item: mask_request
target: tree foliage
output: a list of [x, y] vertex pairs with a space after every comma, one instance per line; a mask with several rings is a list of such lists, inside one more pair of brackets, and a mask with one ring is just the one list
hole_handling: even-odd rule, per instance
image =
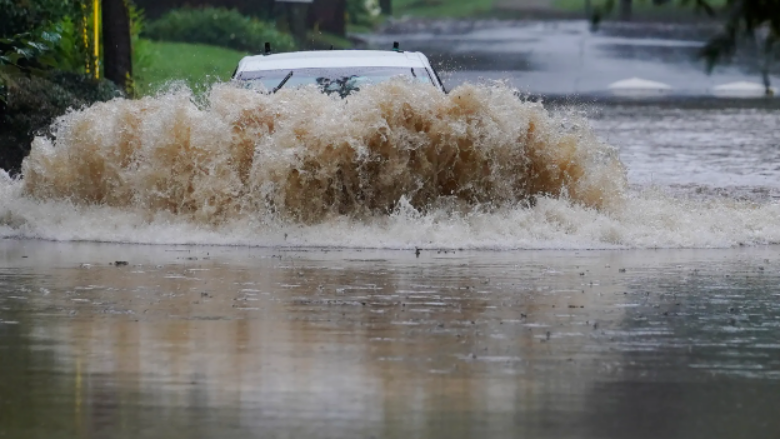
[[[734, 54], [742, 37], [757, 41], [762, 48], [765, 56], [772, 56], [776, 42], [780, 36], [780, 0], [727, 0], [723, 11], [724, 23], [722, 32], [708, 42], [702, 50], [701, 54], [707, 61], [709, 71], [719, 61]], [[700, 9], [713, 16], [719, 15], [717, 10], [710, 5], [710, 0], [693, 0], [696, 8]]]
[[87, 49], [83, 38], [84, 14], [82, 0], [0, 0], [0, 167], [15, 173], [19, 171], [22, 160], [29, 150], [34, 135], [44, 134], [52, 121], [70, 108], [78, 108], [96, 101], [109, 100], [121, 94], [120, 90], [107, 81], [99, 81], [85, 74]]
[[9, 85], [6, 101], [1, 103], [0, 120], [0, 168], [15, 174], [19, 172], [23, 158], [28, 154], [34, 135], [48, 135], [48, 128], [55, 119], [71, 108], [80, 108], [97, 101], [106, 101], [121, 95], [121, 91], [110, 81], [97, 81], [85, 75], [66, 72], [53, 72], [45, 76], [15, 75], [13, 84]]
[[[780, 38], [780, 0], [726, 0], [726, 4], [719, 13], [724, 19], [722, 31], [707, 42], [700, 52], [701, 57], [706, 61], [707, 70], [711, 72], [715, 65], [733, 56], [742, 40], [750, 42], [757, 47], [761, 64], [760, 68], [763, 82], [767, 95], [771, 95], [770, 71], [773, 60], [778, 57], [777, 43]], [[710, 4], [711, 0], [692, 0], [696, 8], [703, 10], [710, 15], [715, 16], [719, 15], [717, 10]]]
[[5, 101], [7, 88], [15, 82], [18, 75], [40, 74], [44, 71], [58, 68], [63, 69], [64, 64], [72, 64], [73, 59], [67, 55], [79, 50], [79, 39], [74, 37], [75, 33], [73, 23], [68, 21], [70, 16], [80, 16], [81, 0], [0, 0], [0, 101]]
[[18, 34], [25, 34], [51, 23], [56, 22], [67, 16], [77, 14], [81, 6], [82, 0], [0, 0], [0, 37], [8, 38]]

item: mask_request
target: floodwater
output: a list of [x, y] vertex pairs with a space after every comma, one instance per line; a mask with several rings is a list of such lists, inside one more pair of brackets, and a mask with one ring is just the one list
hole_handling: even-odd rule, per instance
[[[347, 102], [289, 90], [270, 97], [220, 86], [197, 106], [187, 94], [170, 93], [140, 102], [117, 101], [67, 115], [55, 127], [56, 138], [36, 140], [23, 181], [0, 176], [0, 438], [198, 437], [453, 438], [463, 437], [606, 438], [776, 438], [780, 433], [780, 164], [779, 100], [721, 100], [707, 97], [660, 100], [555, 100], [547, 106], [517, 99], [513, 90], [494, 85], [462, 86], [445, 97], [395, 84], [362, 92]], [[434, 158], [444, 156], [453, 143], [469, 153], [442, 168], [458, 170], [444, 186], [426, 185], [442, 175]], [[688, 94], [705, 94], [684, 85], [699, 71], [657, 63]], [[575, 90], [567, 75], [539, 85], [554, 94]], [[386, 211], [369, 204], [397, 190], [407, 191]], [[518, 176], [499, 165], [508, 156], [531, 164]], [[524, 196], [514, 200], [501, 187], [507, 180]], [[476, 77], [493, 69], [451, 74]], [[525, 74], [501, 72], [511, 82]]]
[[[596, 95], [607, 93], [610, 83], [634, 77], [665, 83], [672, 87], [671, 95], [686, 96], [709, 95], [712, 87], [738, 81], [760, 82], [759, 63], [749, 47], [742, 48], [734, 62], [716, 67], [711, 76], [706, 74], [703, 61], [697, 58], [697, 53], [706, 41], [720, 30], [717, 24], [686, 25], [646, 23], [605, 23], [595, 32], [587, 21], [464, 21], [398, 22], [389, 25], [385, 33], [363, 36], [372, 48], [390, 48], [393, 41], [401, 41], [405, 50], [422, 50], [445, 72], [446, 82], [451, 86], [465, 81], [492, 80], [507, 81], [519, 89], [532, 94], [561, 95], [581, 94]], [[780, 76], [776, 70], [772, 78], [775, 85], [780, 83]]]
[[663, 103], [602, 105], [582, 106], [597, 134], [609, 144], [620, 146], [620, 158], [627, 168], [629, 181], [635, 185], [686, 188], [702, 191], [716, 189], [724, 193], [746, 191], [758, 197], [765, 195], [776, 199], [780, 193], [780, 104], [758, 100], [753, 102], [725, 101], [715, 98], [709, 99]]
[[[776, 412], [780, 399], [780, 257], [776, 246], [727, 250], [529, 251], [510, 252], [442, 251], [315, 250], [161, 246], [5, 241], [0, 252], [0, 434], [7, 437], [503, 437], [520, 435], [542, 438], [686, 438], [775, 437], [780, 428]], [[129, 265], [110, 265], [124, 259]]]

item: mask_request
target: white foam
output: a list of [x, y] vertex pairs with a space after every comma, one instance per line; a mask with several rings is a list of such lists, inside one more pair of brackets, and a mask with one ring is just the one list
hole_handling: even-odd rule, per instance
[[[762, 97], [766, 95], [766, 89], [764, 85], [757, 82], [739, 81], [720, 85], [713, 87], [712, 91], [716, 96], [727, 97], [743, 97], [747, 98], [754, 97]], [[774, 88], [769, 88], [773, 95], [778, 91]]]
[[629, 79], [621, 80], [613, 83], [608, 86], [608, 89], [612, 91], [613, 94], [621, 96], [644, 96], [661, 95], [669, 93], [672, 89], [672, 87], [664, 83], [634, 77]]
[[345, 217], [332, 218], [319, 224], [265, 223], [245, 218], [214, 226], [194, 222], [184, 217], [163, 213], [150, 217], [144, 212], [131, 209], [102, 206], [78, 206], [66, 201], [35, 201], [21, 195], [20, 183], [0, 183], [0, 237], [31, 238], [52, 240], [160, 244], [181, 244], [405, 249], [415, 248], [516, 249], [699, 248], [727, 248], [742, 245], [780, 244], [780, 207], [777, 203], [758, 204], [728, 200], [695, 201], [675, 198], [658, 190], [648, 189], [631, 195], [623, 207], [612, 212], [604, 212], [562, 199], [541, 197], [533, 207], [509, 207], [490, 212], [453, 213], [444, 209], [423, 214], [406, 205], [390, 215], [358, 220]]

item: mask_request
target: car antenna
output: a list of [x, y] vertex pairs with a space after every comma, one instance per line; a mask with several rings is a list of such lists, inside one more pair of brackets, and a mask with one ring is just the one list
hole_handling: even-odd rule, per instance
[[399, 42], [395, 41], [394, 43], [393, 41], [393, 51], [397, 52], [401, 52]]
[[264, 49], [264, 55], [270, 55], [271, 53], [271, 47], [270, 42], [265, 42]]

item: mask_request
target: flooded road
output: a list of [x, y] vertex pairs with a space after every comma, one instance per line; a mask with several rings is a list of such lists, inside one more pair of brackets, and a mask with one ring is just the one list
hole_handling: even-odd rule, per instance
[[740, 102], [713, 98], [699, 101], [694, 100], [662, 103], [597, 105], [580, 104], [578, 108], [586, 115], [600, 137], [610, 144], [619, 145], [621, 160], [627, 165], [629, 182], [637, 186], [684, 187], [707, 192], [717, 188], [726, 193], [730, 191], [752, 193], [757, 199], [770, 193], [773, 198], [780, 196], [780, 136], [777, 128], [780, 121], [780, 103], [756, 101]]
[[0, 258], [0, 437], [502, 437], [519, 434], [542, 438], [600, 438], [653, 437], [684, 438], [773, 437], [780, 428], [774, 412], [780, 401], [780, 259], [777, 246], [734, 250], [478, 252], [315, 250], [310, 251], [211, 247], [141, 246], [4, 240]]
[[[736, 81], [760, 82], [759, 64], [749, 50], [742, 51], [733, 63], [716, 67], [712, 75], [706, 75], [703, 61], [697, 59], [697, 53], [705, 42], [720, 30], [717, 25], [690, 25], [643, 23], [606, 23], [594, 33], [587, 21], [464, 21], [402, 21], [389, 24], [385, 32], [377, 35], [362, 35], [372, 48], [390, 48], [393, 41], [399, 41], [405, 50], [420, 50], [428, 54], [445, 74], [445, 82], [451, 87], [466, 81], [505, 80], [522, 91], [533, 94], [554, 95], [584, 94], [591, 95], [605, 94], [613, 82], [635, 77], [667, 84], [671, 87], [670, 95], [697, 96], [710, 95], [712, 87]], [[775, 72], [773, 83], [780, 84], [780, 76]]]

